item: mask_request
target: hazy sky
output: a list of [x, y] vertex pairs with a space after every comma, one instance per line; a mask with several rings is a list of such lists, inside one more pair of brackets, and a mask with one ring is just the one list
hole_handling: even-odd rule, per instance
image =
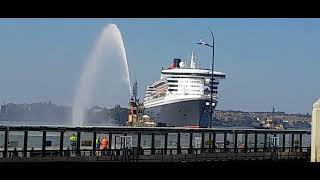
[[[193, 49], [202, 67], [209, 68], [211, 61], [211, 49], [196, 44], [200, 39], [212, 41], [207, 26], [214, 27], [215, 39], [215, 66], [217, 71], [221, 71], [227, 73], [227, 79], [221, 82], [219, 89], [220, 102], [217, 109], [230, 110], [259, 111], [271, 111], [274, 104], [277, 110], [292, 113], [311, 113], [312, 103], [320, 97], [320, 83], [319, 79], [320, 69], [320, 19], [0, 19], [0, 100], [17, 103], [44, 102], [50, 100], [54, 103], [64, 105], [72, 105], [75, 87], [78, 82], [82, 67], [103, 27], [109, 23], [117, 24], [122, 34], [127, 54], [131, 79], [138, 79], [138, 95], [142, 99], [147, 85], [151, 84], [155, 80], [159, 79], [161, 67], [167, 67], [173, 58], [187, 58]], [[101, 91], [96, 98], [96, 104], [110, 106], [101, 96]]]

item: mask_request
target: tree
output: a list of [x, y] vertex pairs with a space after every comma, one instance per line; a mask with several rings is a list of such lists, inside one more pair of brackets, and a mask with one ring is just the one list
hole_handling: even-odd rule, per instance
[[107, 120], [108, 116], [111, 116], [111, 119], [113, 119], [117, 121], [119, 121], [120, 125], [122, 122], [122, 121], [126, 121], [128, 119], [124, 118], [127, 117], [128, 111], [128, 109], [126, 108], [122, 108], [118, 103], [114, 108], [110, 109], [110, 110], [109, 114], [108, 112], [106, 118]]

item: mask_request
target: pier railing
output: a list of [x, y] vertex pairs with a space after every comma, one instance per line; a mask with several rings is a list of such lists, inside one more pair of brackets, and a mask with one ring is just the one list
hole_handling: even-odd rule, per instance
[[[3, 134], [3, 145], [0, 145], [0, 159], [13, 158], [35, 158], [44, 157], [81, 158], [85, 157], [104, 158], [115, 161], [123, 160], [134, 161], [143, 161], [152, 157], [167, 161], [171, 159], [182, 156], [186, 158], [191, 157], [195, 160], [199, 160], [208, 158], [212, 160], [248, 158], [257, 159], [281, 159], [286, 158], [301, 159], [307, 159], [310, 155], [310, 144], [303, 145], [303, 136], [310, 136], [310, 130], [280, 130], [258, 129], [228, 129], [220, 128], [204, 129], [200, 128], [196, 129], [192, 128], [139, 128], [117, 127], [83, 127], [79, 128], [65, 127], [25, 126], [18, 126], [4, 127], [0, 126], [0, 133]], [[23, 137], [23, 147], [17, 147], [13, 148], [8, 146], [12, 132], [19, 132]], [[41, 147], [30, 147], [28, 136], [29, 132], [36, 132], [40, 133], [42, 143]], [[107, 151], [99, 150], [96, 146], [95, 141], [98, 136], [103, 134], [108, 136], [109, 143]], [[47, 147], [47, 133], [59, 133], [59, 147]], [[77, 137], [76, 147], [72, 147], [65, 143], [65, 134], [75, 133]], [[136, 143], [128, 146], [123, 142], [116, 139], [121, 136], [122, 137], [132, 136], [136, 137]], [[80, 145], [83, 138], [83, 133], [91, 134], [89, 146], [84, 147]], [[147, 147], [142, 144], [142, 136], [149, 138], [150, 143]], [[156, 137], [161, 136], [163, 141], [160, 146], [156, 144]], [[218, 134], [224, 141], [218, 142]], [[272, 139], [276, 139], [275, 143]]]
[[[195, 149], [191, 152], [187, 149], [181, 149], [186, 151], [187, 153], [178, 154], [177, 149], [171, 148], [166, 150], [167, 152], [163, 149], [157, 149], [155, 154], [151, 155], [150, 150], [144, 149], [140, 150], [140, 152], [133, 150], [135, 149], [119, 150], [114, 149], [105, 151], [98, 150], [97, 151], [82, 149], [79, 154], [73, 150], [64, 150], [62, 155], [59, 150], [52, 150], [46, 151], [46, 157], [52, 158], [51, 161], [55, 161], [56, 157], [64, 158], [65, 160], [72, 159], [78, 159], [89, 157], [94, 157], [98, 159], [100, 158], [108, 161], [131, 161], [135, 162], [144, 161], [205, 161], [203, 160], [212, 161], [239, 160], [277, 160], [290, 159], [303, 160], [307, 161], [310, 157], [310, 147], [303, 147], [303, 151], [301, 153], [299, 150], [295, 151], [290, 151], [290, 148], [287, 148], [287, 151], [283, 152], [279, 150], [275, 151], [271, 149], [259, 149], [255, 153], [253, 149], [244, 153], [245, 149], [240, 149], [235, 152], [233, 148], [223, 149], [216, 149], [213, 151], [207, 151], [201, 152], [201, 149]], [[25, 158], [23, 155], [24, 151], [21, 150], [8, 151], [8, 157], [3, 161], [8, 161], [9, 158], [14, 159], [17, 161], [25, 159], [30, 159], [34, 158], [39, 159], [43, 158], [41, 150], [28, 150]]]

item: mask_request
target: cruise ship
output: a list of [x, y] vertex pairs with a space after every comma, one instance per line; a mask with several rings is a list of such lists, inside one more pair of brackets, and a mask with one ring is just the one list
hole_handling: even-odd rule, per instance
[[[210, 112], [210, 87], [212, 71], [209, 69], [201, 69], [192, 52], [189, 66], [187, 66], [187, 62], [184, 62], [179, 59], [174, 59], [172, 64], [166, 69], [162, 69], [160, 79], [156, 81], [150, 86], [148, 86], [145, 94], [144, 101], [145, 113], [149, 115], [158, 126], [187, 127], [199, 127], [203, 128], [209, 126]], [[225, 73], [214, 71], [213, 75], [214, 77], [213, 82], [213, 101], [212, 105], [214, 109], [218, 102], [218, 89], [219, 81], [226, 77]]]

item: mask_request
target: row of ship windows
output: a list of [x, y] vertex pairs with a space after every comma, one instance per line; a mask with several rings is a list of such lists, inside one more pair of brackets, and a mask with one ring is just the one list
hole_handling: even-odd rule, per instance
[[[207, 74], [195, 73], [172, 73], [162, 72], [162, 74], [177, 75], [189, 75], [200, 76], [204, 76], [211, 77], [211, 74]], [[216, 77], [225, 77], [225, 75], [214, 74], [213, 76]]]
[[[178, 89], [167, 89], [170, 91], [178, 91]], [[192, 91], [203, 92], [201, 90], [189, 90]]]
[[[187, 85], [180, 85], [170, 84], [169, 87], [187, 87]], [[190, 85], [190, 87], [201, 87], [198, 85]]]
[[[182, 83], [196, 83], [200, 84], [202, 82], [200, 81], [184, 81], [180, 80], [179, 82]], [[178, 81], [179, 80], [166, 80], [169, 82], [173, 83], [177, 83]]]
[[[186, 77], [172, 76], [170, 76], [166, 77], [171, 79], [167, 79], [168, 83], [169, 81], [178, 82], [178, 80], [190, 79], [190, 77]], [[211, 81], [211, 78], [209, 77], [207, 78], [200, 78], [203, 79], [207, 79]], [[214, 81], [218, 79], [214, 78], [213, 81], [214, 79]], [[200, 77], [196, 77], [194, 78], [198, 78]]]
[[201, 83], [201, 81], [189, 81], [192, 83]]
[[[200, 85], [201, 81], [190, 81], [191, 84], [192, 83], [199, 83]], [[178, 80], [167, 80], [167, 82], [178, 82]], [[188, 84], [189, 81], [179, 81], [182, 82], [187, 82]]]
[[[179, 80], [167, 80], [167, 82], [177, 83], [178, 81]], [[201, 81], [189, 81], [192, 83], [201, 83]], [[213, 82], [212, 84], [214, 85], [218, 85], [220, 83], [218, 82]], [[181, 82], [189, 82], [187, 81], [179, 81]]]
[[[168, 89], [168, 91], [178, 91], [178, 89]], [[196, 91], [201, 92], [199, 91], [203, 92], [200, 90], [190, 90], [192, 91]], [[216, 94], [219, 92], [217, 91], [211, 91]]]
[[190, 85], [190, 87], [201, 87], [198, 85]]

